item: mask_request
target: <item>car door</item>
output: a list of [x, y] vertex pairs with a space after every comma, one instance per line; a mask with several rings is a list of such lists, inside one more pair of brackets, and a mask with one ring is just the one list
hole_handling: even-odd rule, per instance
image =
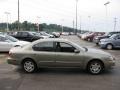
[[120, 35], [117, 35], [114, 41], [115, 47], [120, 47]]
[[13, 48], [13, 46], [12, 42], [11, 42], [4, 37], [1, 37], [0, 35], [0, 51], [9, 51], [12, 46]]
[[56, 53], [54, 47], [54, 43], [51, 41], [47, 42], [49, 41], [44, 41], [46, 42], [41, 42], [34, 45], [33, 47], [34, 53], [33, 51], [34, 57], [34, 59], [38, 62], [39, 66], [45, 66], [49, 67], [50, 65], [50, 67], [53, 66], [51, 67], [55, 66], [55, 57]]
[[70, 44], [63, 42], [56, 42], [56, 57], [55, 62], [56, 60], [56, 66], [61, 67], [80, 67], [82, 63], [83, 57], [82, 58], [82, 53], [80, 52], [75, 53], [74, 51], [77, 50], [76, 47], [75, 47]]
[[31, 38], [33, 37], [29, 37], [29, 33], [27, 32], [21, 32], [21, 39], [25, 41], [31, 41]]

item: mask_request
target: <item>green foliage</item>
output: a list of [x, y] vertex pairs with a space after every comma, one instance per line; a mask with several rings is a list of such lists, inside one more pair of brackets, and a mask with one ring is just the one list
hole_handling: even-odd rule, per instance
[[[29, 22], [27, 21], [21, 22], [23, 23], [18, 23], [18, 21], [16, 21], [10, 24], [9, 25], [9, 30], [12, 31], [17, 31], [18, 29], [18, 24], [19, 24], [21, 32], [22, 31], [38, 31], [38, 24]], [[39, 31], [55, 32], [61, 32], [62, 30], [62, 26], [60, 25], [55, 24], [51, 24], [47, 25], [46, 23], [41, 23], [43, 24], [39, 24]], [[5, 31], [6, 30], [7, 24], [5, 23], [0, 23], [0, 31]], [[74, 31], [73, 28], [67, 27], [63, 27], [63, 30], [66, 32], [73, 32]]]

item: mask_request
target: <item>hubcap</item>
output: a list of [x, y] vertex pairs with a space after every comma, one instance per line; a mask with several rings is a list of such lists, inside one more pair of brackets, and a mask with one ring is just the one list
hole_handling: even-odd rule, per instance
[[30, 61], [26, 61], [24, 64], [24, 67], [25, 71], [30, 72], [32, 72], [34, 69], [34, 63]]
[[92, 73], [96, 73], [96, 74], [100, 72], [101, 70], [101, 65], [98, 63], [93, 63], [92, 65], [91, 63], [90, 69]]
[[107, 45], [107, 49], [111, 50], [112, 49], [112, 45]]

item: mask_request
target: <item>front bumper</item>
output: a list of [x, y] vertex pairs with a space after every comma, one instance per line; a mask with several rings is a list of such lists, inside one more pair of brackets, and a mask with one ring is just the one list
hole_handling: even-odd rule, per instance
[[102, 48], [106, 48], [107, 42], [99, 42], [100, 47]]
[[109, 61], [107, 65], [106, 64], [106, 69], [113, 69], [115, 65], [115, 61]]

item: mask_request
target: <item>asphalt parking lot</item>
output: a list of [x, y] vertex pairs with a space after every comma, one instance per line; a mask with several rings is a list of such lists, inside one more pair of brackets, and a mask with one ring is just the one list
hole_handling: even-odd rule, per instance
[[[116, 65], [113, 69], [109, 71], [105, 71], [103, 74], [99, 75], [91, 75], [82, 70], [76, 69], [49, 69], [41, 69], [37, 72], [32, 74], [27, 74], [22, 71], [21, 68], [11, 65], [9, 65], [6, 63], [7, 53], [0, 53], [0, 90], [120, 90], [120, 50], [103, 50], [110, 53], [116, 57]], [[70, 39], [70, 40], [79, 44], [82, 46], [86, 46], [88, 47], [100, 49], [100, 48], [93, 43], [80, 40], [78, 37], [74, 36], [64, 36], [60, 37], [63, 38]]]

